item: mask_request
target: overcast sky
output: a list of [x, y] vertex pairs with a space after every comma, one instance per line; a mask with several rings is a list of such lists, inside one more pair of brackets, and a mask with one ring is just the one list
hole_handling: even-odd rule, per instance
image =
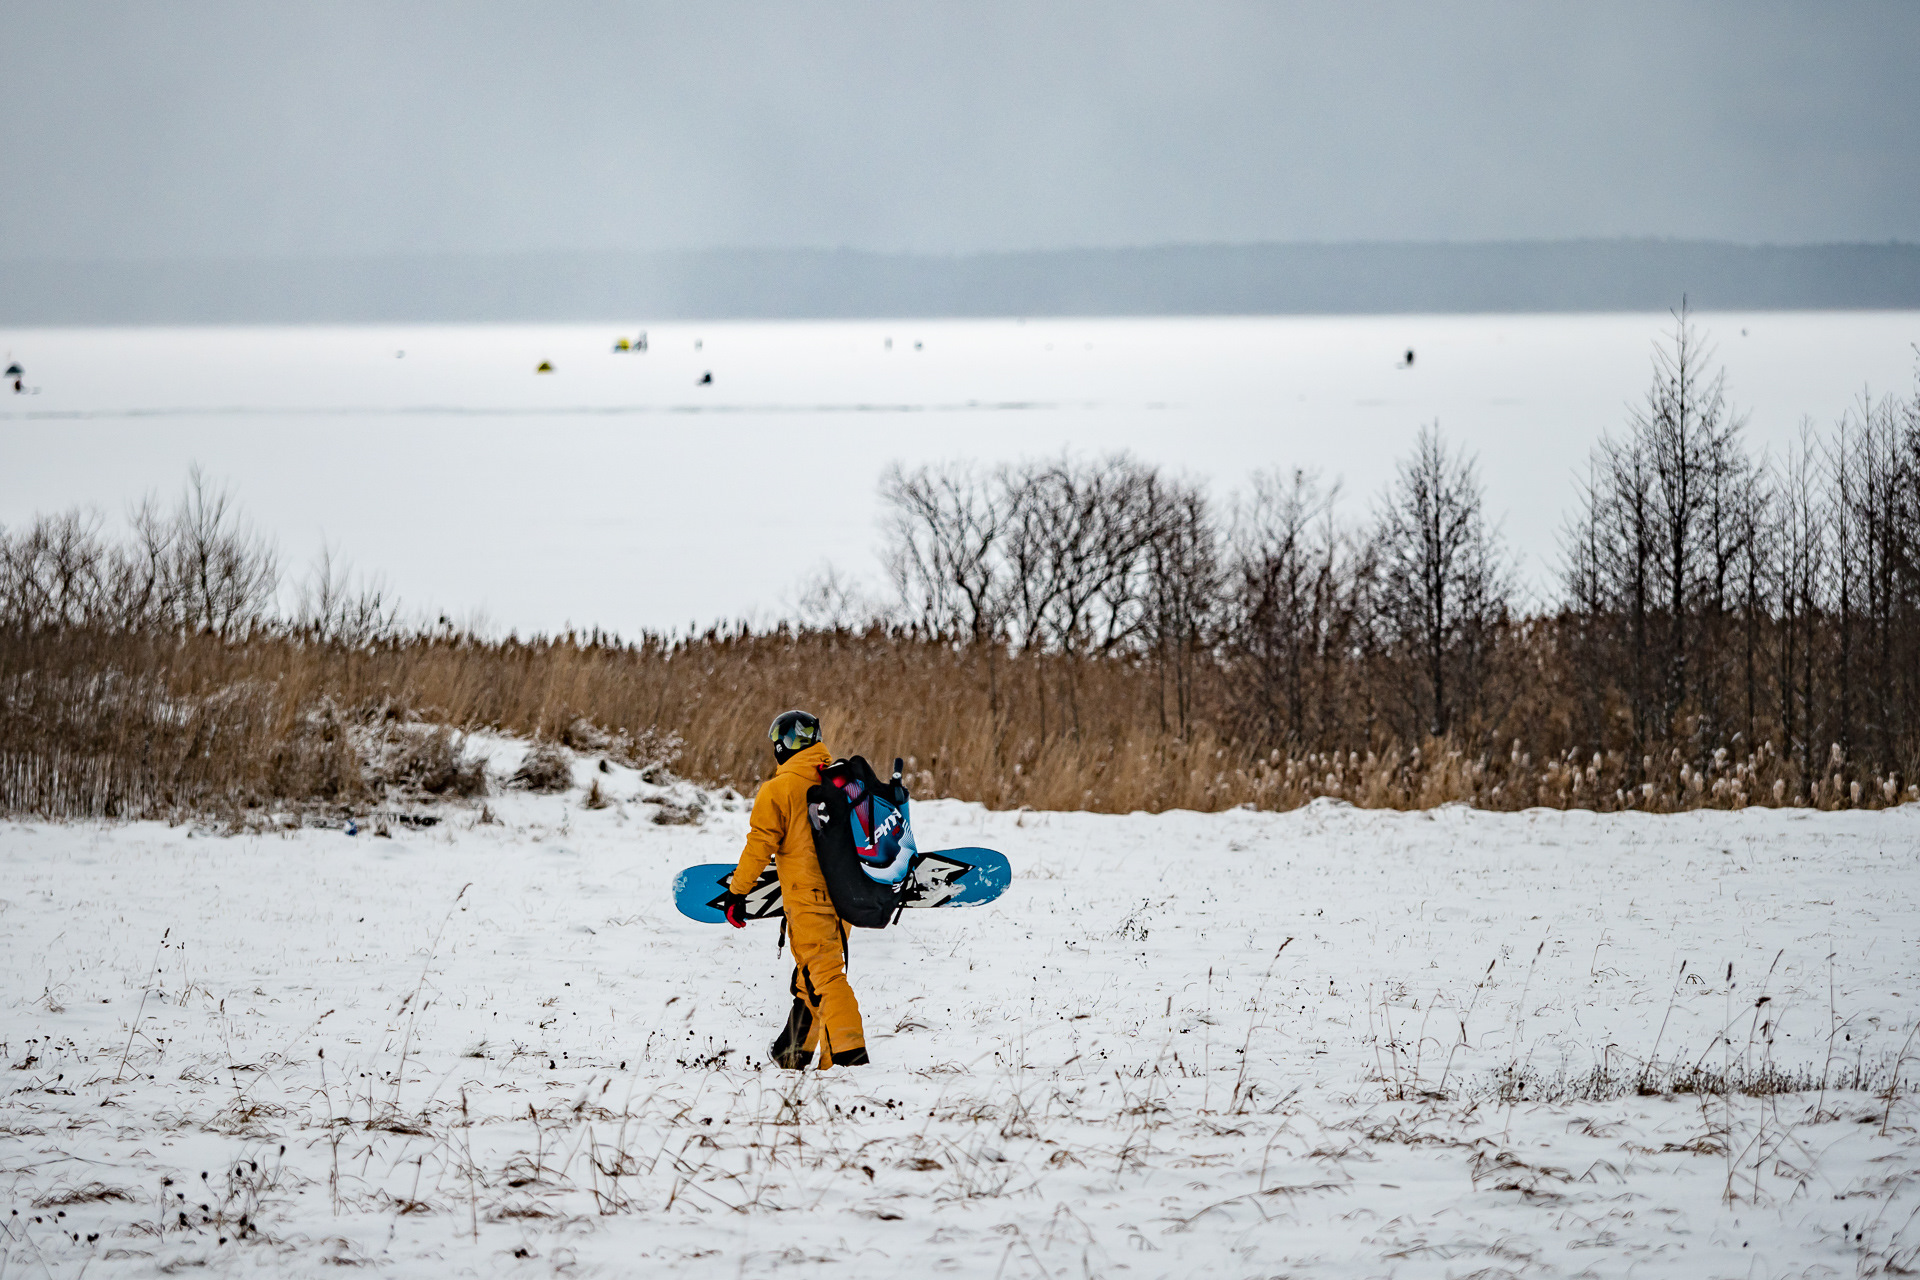
[[0, 257], [125, 257], [806, 245], [937, 252], [1178, 242], [1671, 236], [1759, 242], [1920, 239], [1920, 3], [1287, 4], [1267, 3], [761, 4], [103, 3], [0, 2]]

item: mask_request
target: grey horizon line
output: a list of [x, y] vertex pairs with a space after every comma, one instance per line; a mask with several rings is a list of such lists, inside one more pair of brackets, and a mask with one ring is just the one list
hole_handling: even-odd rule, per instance
[[733, 255], [820, 255], [944, 261], [1094, 254], [1137, 254], [1195, 251], [1208, 252], [1277, 249], [1512, 249], [1604, 246], [1698, 248], [1745, 250], [1920, 249], [1920, 239], [1739, 240], [1713, 237], [1635, 234], [1610, 236], [1436, 238], [1177, 240], [1113, 244], [1052, 245], [1005, 249], [924, 249], [878, 248], [847, 244], [728, 244], [637, 247], [613, 246], [446, 249], [323, 250], [276, 253], [220, 254], [194, 253], [92, 256], [65, 254], [0, 255], [0, 265], [134, 266], [160, 264], [213, 264], [362, 261], [396, 259]]
[[1920, 310], [1920, 246], [1901, 242], [1747, 246], [1721, 241], [1586, 239], [1546, 241], [1442, 241], [1270, 242], [933, 254], [851, 249], [744, 249], [534, 250], [280, 257], [0, 261], [0, 322], [12, 327], [246, 324], [568, 322], [643, 315], [656, 322], [678, 321], [1384, 314], [1661, 313], [1687, 302], [1700, 311]]

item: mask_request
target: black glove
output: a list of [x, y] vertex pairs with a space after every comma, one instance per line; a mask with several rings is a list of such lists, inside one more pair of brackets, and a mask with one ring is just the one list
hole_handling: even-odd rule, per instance
[[746, 897], [729, 889], [722, 894], [717, 903], [722, 910], [727, 922], [735, 928], [744, 928], [748, 918], [746, 914], [747, 902]]

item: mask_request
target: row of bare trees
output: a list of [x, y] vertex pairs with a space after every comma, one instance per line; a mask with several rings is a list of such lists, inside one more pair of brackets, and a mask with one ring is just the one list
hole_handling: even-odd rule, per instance
[[924, 634], [1012, 652], [1047, 650], [1065, 657], [1029, 690], [1040, 708], [1042, 732], [1079, 733], [1076, 664], [1091, 660], [1132, 661], [1150, 667], [1161, 726], [1184, 737], [1197, 715], [1225, 715], [1238, 735], [1297, 746], [1369, 738], [1383, 732], [1411, 740], [1448, 734], [1478, 704], [1498, 626], [1507, 619], [1514, 582], [1498, 537], [1483, 516], [1483, 493], [1473, 461], [1424, 429], [1370, 523], [1342, 523], [1332, 490], [1305, 472], [1259, 474], [1248, 498], [1221, 515], [1202, 487], [1126, 455], [1094, 460], [1067, 457], [984, 469], [964, 462], [890, 471], [881, 486], [889, 517], [887, 561], [907, 615]]
[[1586, 740], [1625, 739], [1641, 759], [1652, 744], [1676, 744], [1688, 758], [1701, 759], [1722, 747], [1750, 751], [1765, 741], [1811, 776], [1832, 761], [1868, 760], [1912, 774], [1920, 731], [1920, 400], [1865, 394], [1824, 436], [1807, 423], [1784, 458], [1757, 456], [1747, 448], [1710, 351], [1683, 312], [1669, 343], [1657, 351], [1654, 382], [1623, 436], [1596, 447], [1566, 537], [1564, 621], [1574, 669], [1606, 676], [1580, 684], [1574, 726]]
[[14, 536], [0, 537], [0, 617], [42, 626], [102, 626], [130, 630], [175, 627], [232, 638], [245, 634], [270, 612], [280, 580], [275, 549], [244, 525], [225, 490], [208, 484], [196, 467], [177, 506], [168, 513], [151, 497], [131, 511], [129, 536], [118, 541], [102, 537], [99, 514], [71, 511], [38, 519]]
[[308, 575], [294, 587], [291, 615], [279, 610], [282, 576], [277, 548], [248, 522], [226, 487], [209, 482], [196, 466], [171, 509], [150, 495], [129, 511], [127, 534], [119, 539], [105, 534], [100, 513], [74, 510], [39, 517], [14, 532], [0, 529], [0, 624], [40, 629], [76, 628], [123, 632], [187, 632], [236, 642], [265, 627], [297, 631], [315, 640], [362, 644], [398, 633], [401, 624], [397, 606], [378, 581], [359, 581], [328, 547], [322, 549]]
[[1030, 667], [1029, 684], [1004, 695], [1037, 702], [1043, 734], [1079, 734], [1077, 665], [1097, 659], [1143, 666], [1161, 726], [1183, 738], [1196, 722], [1262, 750], [1364, 751], [1445, 738], [1482, 751], [1514, 741], [1538, 757], [1610, 752], [1628, 761], [1631, 782], [1688, 761], [1695, 770], [1761, 749], [1795, 762], [1802, 787], [1828, 775], [1911, 779], [1920, 753], [1920, 398], [1866, 397], [1824, 436], [1808, 426], [1787, 458], [1752, 452], [1710, 349], [1684, 310], [1656, 353], [1649, 391], [1620, 434], [1597, 445], [1565, 532], [1561, 599], [1530, 617], [1516, 617], [1514, 567], [1488, 516], [1474, 461], [1427, 427], [1365, 516], [1343, 513], [1337, 489], [1304, 472], [1258, 474], [1245, 497], [1219, 505], [1198, 485], [1130, 457], [1056, 459], [986, 468], [964, 463], [893, 469], [883, 481], [887, 561], [907, 619], [923, 634], [1012, 656], [1041, 649], [1066, 661]]
[[1049, 650], [1064, 656], [1069, 675], [1061, 689], [1036, 688], [1042, 733], [1080, 731], [1075, 664], [1150, 651], [1170, 678], [1175, 717], [1187, 711], [1192, 668], [1216, 593], [1217, 547], [1205, 496], [1199, 489], [1122, 454], [1093, 462], [1072, 459], [982, 469], [966, 462], [887, 473], [881, 493], [890, 515], [888, 565], [913, 624], [929, 635], [1012, 650]]

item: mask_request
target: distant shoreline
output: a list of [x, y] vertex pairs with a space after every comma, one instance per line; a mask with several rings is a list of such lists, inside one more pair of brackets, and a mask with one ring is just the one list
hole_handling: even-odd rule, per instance
[[1920, 308], [1920, 245], [1899, 243], [1750, 246], [1719, 242], [1639, 239], [1524, 242], [1203, 245], [1037, 251], [944, 256], [819, 249], [766, 249], [132, 261], [0, 260], [0, 325], [25, 326], [589, 321], [622, 318], [634, 324], [685, 320], [1645, 312], [1670, 309], [1685, 295], [1695, 310], [1900, 310]]

